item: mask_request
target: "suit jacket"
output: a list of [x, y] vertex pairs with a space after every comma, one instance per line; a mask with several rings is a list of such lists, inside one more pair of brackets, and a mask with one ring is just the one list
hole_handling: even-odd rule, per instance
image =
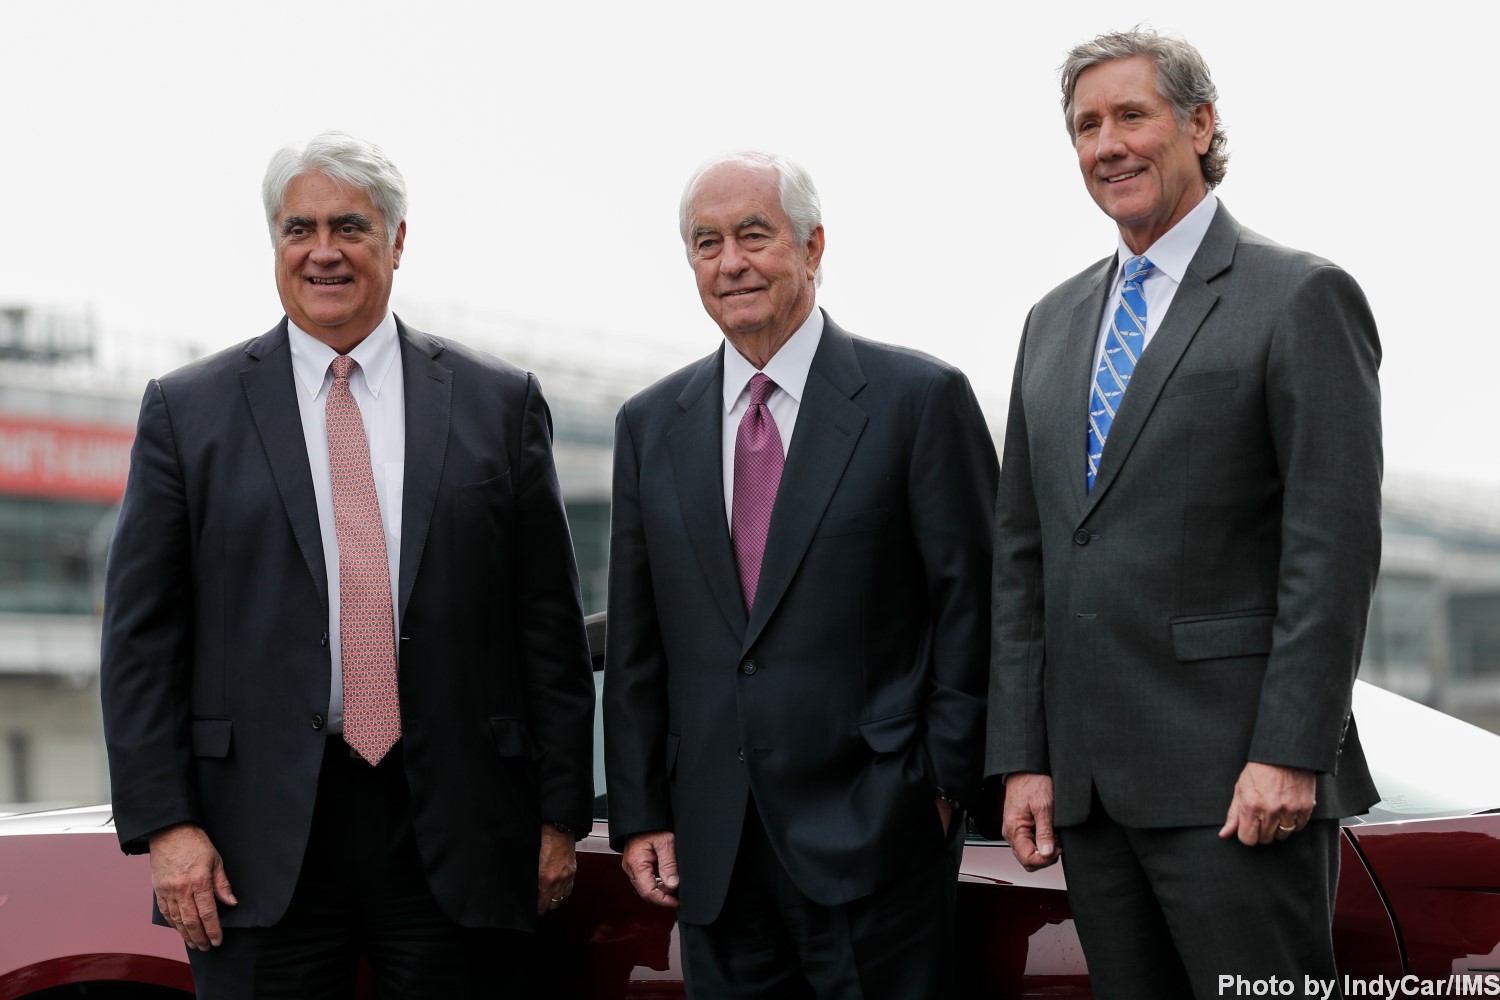
[[[220, 852], [240, 903], [220, 912], [229, 927], [275, 924], [289, 903], [307, 842], [326, 734], [330, 671], [327, 576], [284, 321], [268, 333], [149, 383], [107, 570], [101, 682], [117, 832], [127, 852], [143, 851], [148, 833], [184, 821], [202, 825]], [[399, 588], [399, 696], [414, 828], [432, 891], [448, 915], [468, 926], [529, 928], [534, 921], [540, 824], [548, 818], [586, 828], [591, 814], [592, 682], [573, 555], [552, 457], [550, 416], [534, 377], [496, 359], [411, 329], [397, 321], [404, 374], [406, 429]]]
[[1239, 774], [1248, 760], [1318, 771], [1316, 818], [1358, 814], [1377, 799], [1349, 710], [1380, 553], [1379, 340], [1366, 300], [1350, 276], [1325, 260], [1283, 247], [1241, 227], [1221, 204], [1155, 337], [1140, 358], [1110, 432], [1093, 492], [1085, 490], [1087, 408], [1096, 340], [1116, 263], [1112, 256], [1060, 285], [1037, 304], [1028, 319], [1015, 370], [997, 505], [989, 772], [1047, 772], [1054, 780], [1056, 823], [1079, 824], [1089, 813], [1091, 786], [1117, 821], [1136, 828], [1222, 824]]
[[618, 850], [632, 833], [674, 830], [681, 877], [680, 918], [698, 924], [714, 920], [725, 896], [750, 793], [782, 865], [805, 894], [828, 906], [869, 894], [892, 878], [911, 851], [942, 840], [934, 799], [940, 786], [954, 796], [968, 795], [981, 778], [987, 628], [988, 516], [996, 476], [994, 448], [972, 391], [962, 373], [923, 354], [851, 337], [829, 319], [814, 357], [774, 507], [754, 612], [745, 611], [726, 519], [722, 476], [722, 350], [662, 380], [624, 404], [617, 420], [604, 707], [611, 838]]

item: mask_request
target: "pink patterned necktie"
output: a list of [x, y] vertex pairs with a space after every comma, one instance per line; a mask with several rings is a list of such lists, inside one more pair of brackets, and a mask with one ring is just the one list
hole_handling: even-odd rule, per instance
[[784, 464], [784, 453], [779, 430], [765, 402], [777, 385], [761, 372], [750, 379], [750, 404], [740, 423], [736, 438], [731, 530], [742, 590], [747, 611], [753, 608], [773, 508]]
[[326, 423], [334, 516], [339, 553], [340, 633], [343, 680], [344, 740], [371, 765], [377, 764], [401, 736], [394, 635], [394, 617], [385, 534], [372, 474], [369, 448], [359, 408], [350, 391], [349, 376], [357, 362], [342, 354], [330, 364], [334, 377], [326, 401]]

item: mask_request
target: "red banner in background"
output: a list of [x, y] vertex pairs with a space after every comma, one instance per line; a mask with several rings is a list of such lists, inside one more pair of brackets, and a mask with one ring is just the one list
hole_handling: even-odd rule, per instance
[[116, 502], [123, 496], [134, 434], [133, 429], [103, 425], [80, 424], [5, 415], [0, 416], [0, 495]]

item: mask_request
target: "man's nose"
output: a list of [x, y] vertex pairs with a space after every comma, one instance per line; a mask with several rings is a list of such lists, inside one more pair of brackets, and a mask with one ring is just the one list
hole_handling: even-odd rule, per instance
[[719, 256], [720, 272], [726, 275], [737, 275], [743, 272], [747, 265], [746, 257], [735, 240], [726, 240]]
[[1123, 130], [1107, 121], [1100, 125], [1097, 138], [1096, 149], [1096, 156], [1100, 159], [1114, 159], [1125, 155], [1126, 149]]
[[334, 240], [331, 235], [325, 235], [319, 234], [310, 255], [312, 262], [319, 264], [329, 264], [336, 263], [340, 257], [340, 253]]

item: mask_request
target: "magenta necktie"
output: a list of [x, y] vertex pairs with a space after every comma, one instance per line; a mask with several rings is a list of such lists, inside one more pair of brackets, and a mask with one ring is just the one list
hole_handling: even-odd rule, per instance
[[777, 385], [761, 372], [750, 379], [751, 402], [738, 427], [734, 461], [734, 490], [732, 507], [731, 530], [746, 610], [753, 608], [773, 508], [784, 464], [784, 455], [779, 430], [765, 402]]
[[344, 740], [371, 765], [378, 763], [401, 736], [389, 562], [382, 519], [372, 474], [369, 448], [359, 408], [350, 391], [349, 376], [357, 362], [341, 354], [331, 364], [334, 377], [326, 401], [326, 423], [334, 516], [339, 553], [339, 623], [343, 684]]

